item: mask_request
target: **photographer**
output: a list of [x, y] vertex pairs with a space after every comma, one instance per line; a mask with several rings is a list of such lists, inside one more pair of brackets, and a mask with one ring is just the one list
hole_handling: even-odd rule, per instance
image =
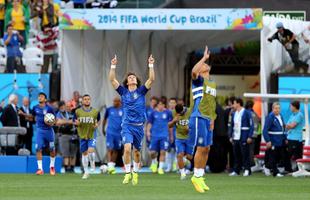
[[3, 40], [7, 50], [7, 59], [6, 72], [9, 73], [13, 73], [15, 69], [18, 72], [25, 72], [25, 69], [23, 68], [22, 61], [22, 54], [20, 50], [20, 45], [24, 40], [24, 39], [18, 31], [14, 30], [12, 24], [8, 24], [7, 27], [7, 32], [4, 36]]
[[56, 116], [57, 121], [55, 125], [59, 126], [60, 139], [60, 152], [64, 159], [64, 163], [65, 171], [68, 172], [74, 172], [74, 168], [76, 160], [76, 156], [78, 148], [78, 139], [74, 125], [72, 119], [73, 117], [70, 106], [66, 105], [64, 101], [60, 101], [59, 104], [59, 111]]

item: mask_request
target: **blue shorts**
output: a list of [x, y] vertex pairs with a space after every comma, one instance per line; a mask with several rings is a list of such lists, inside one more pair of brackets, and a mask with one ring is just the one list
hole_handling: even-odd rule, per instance
[[106, 141], [107, 149], [110, 150], [120, 150], [122, 146], [122, 139], [121, 135], [111, 134], [112, 133], [107, 133], [106, 137]]
[[169, 146], [168, 138], [166, 137], [152, 137], [150, 143], [149, 149], [152, 151], [158, 152], [161, 151], [167, 151]]
[[188, 143], [191, 149], [192, 155], [196, 146], [205, 147], [207, 147], [213, 144], [213, 132], [209, 130], [210, 124], [210, 120], [208, 119], [203, 118], [199, 117], [191, 117], [189, 121], [189, 136]]
[[54, 151], [55, 149], [55, 137], [54, 130], [52, 129], [46, 130], [38, 128], [37, 128], [36, 145], [35, 144], [36, 151], [39, 151], [43, 149], [44, 148], [49, 147], [50, 151]]
[[141, 150], [142, 142], [144, 135], [144, 125], [137, 125], [139, 126], [128, 124], [122, 124], [122, 129], [121, 133], [122, 139], [123, 144], [127, 144], [129, 143], [133, 145], [135, 149], [140, 150]]
[[192, 149], [189, 145], [188, 143], [188, 139], [176, 139], [175, 143], [176, 145], [176, 150], [177, 154], [180, 154], [181, 153], [193, 155]]
[[83, 153], [87, 151], [88, 151], [89, 148], [95, 148], [96, 146], [96, 139], [94, 138], [92, 139], [80, 139], [80, 152]]

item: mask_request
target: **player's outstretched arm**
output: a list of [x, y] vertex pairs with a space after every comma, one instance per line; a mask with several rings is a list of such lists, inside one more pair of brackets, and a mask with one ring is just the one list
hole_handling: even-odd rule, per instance
[[152, 53], [148, 59], [149, 75], [149, 76], [145, 84], [145, 87], [148, 89], [150, 89], [153, 82], [154, 82], [155, 78], [154, 66], [155, 60], [152, 55]]
[[193, 68], [192, 71], [192, 79], [195, 80], [198, 78], [199, 74], [201, 71], [203, 67], [205, 62], [209, 59], [210, 53], [209, 48], [208, 50], [208, 46], [206, 46], [205, 49], [204, 54], [200, 61], [197, 63], [196, 64]]
[[117, 89], [119, 86], [120, 85], [116, 78], [115, 71], [117, 63], [117, 59], [116, 54], [115, 56], [111, 61], [111, 66], [109, 74], [109, 79], [114, 89]]

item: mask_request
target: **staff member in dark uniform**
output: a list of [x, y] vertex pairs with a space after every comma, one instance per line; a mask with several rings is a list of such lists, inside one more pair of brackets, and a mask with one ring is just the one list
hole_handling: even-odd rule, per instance
[[297, 40], [296, 41], [296, 36], [293, 32], [288, 29], [285, 29], [282, 23], [280, 22], [279, 21], [276, 25], [276, 27], [278, 30], [277, 32], [273, 34], [269, 39], [268, 37], [268, 41], [271, 42], [275, 39], [277, 39], [284, 47], [289, 54], [295, 66], [295, 69], [298, 70], [301, 68], [306, 72], [308, 71], [308, 64], [304, 62], [299, 59], [299, 44]]
[[32, 113], [32, 109], [30, 109], [30, 105], [29, 100], [27, 97], [24, 97], [23, 100], [23, 105], [19, 110], [20, 122], [21, 126], [26, 128], [27, 130], [27, 131], [26, 135], [20, 136], [21, 141], [22, 145], [25, 145], [25, 148], [29, 150], [31, 153], [32, 149], [32, 145], [33, 129], [32, 124], [33, 126], [33, 118], [31, 114]]
[[254, 127], [252, 116], [250, 111], [243, 108], [243, 100], [240, 98], [236, 98], [233, 105], [235, 112], [232, 113], [232, 119], [230, 135], [230, 140], [233, 144], [234, 160], [234, 171], [229, 176], [238, 176], [242, 167], [245, 169], [243, 176], [247, 176], [251, 175], [250, 154], [250, 145], [252, 142]]

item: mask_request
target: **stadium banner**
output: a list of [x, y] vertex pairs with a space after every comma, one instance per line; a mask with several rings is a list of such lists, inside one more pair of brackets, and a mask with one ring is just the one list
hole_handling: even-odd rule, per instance
[[265, 16], [273, 17], [283, 19], [288, 19], [295, 20], [306, 21], [306, 11], [264, 11], [263, 14]]
[[248, 8], [244, 9], [64, 9], [59, 21], [61, 29], [70, 30], [150, 30], [257, 30], [262, 28], [262, 9], [258, 8]]

